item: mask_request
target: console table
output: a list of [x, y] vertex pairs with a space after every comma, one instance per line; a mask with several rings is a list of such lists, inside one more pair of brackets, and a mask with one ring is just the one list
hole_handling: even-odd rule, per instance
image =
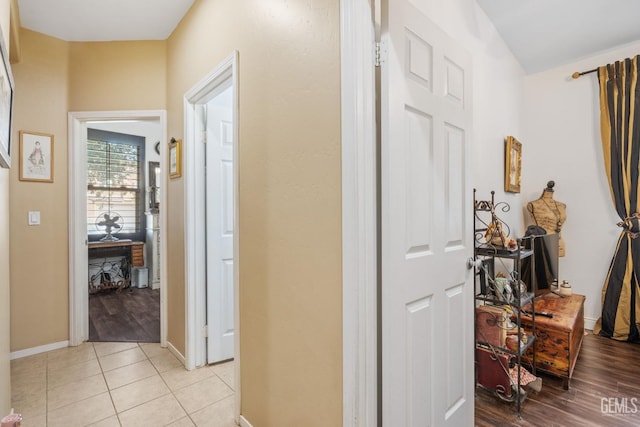
[[[549, 292], [537, 297], [535, 301], [535, 312], [548, 312], [554, 316], [550, 318], [540, 315], [535, 315], [535, 328], [537, 338], [535, 342], [536, 359], [536, 369], [549, 374], [563, 378], [564, 390], [568, 390], [571, 378], [584, 336], [584, 306], [585, 296], [574, 294], [567, 296], [562, 296]], [[525, 328], [529, 328], [531, 324], [531, 316], [522, 316], [522, 324]]]
[[144, 255], [143, 250], [144, 246], [144, 242], [128, 240], [109, 241], [88, 242], [88, 259], [118, 257], [125, 257], [127, 267], [120, 281], [110, 277], [112, 274], [104, 274], [104, 262], [100, 274], [98, 286], [95, 282], [96, 277], [90, 277], [89, 282], [90, 293], [94, 293], [100, 290], [113, 289], [122, 289], [130, 286], [131, 266], [135, 267], [144, 266]]

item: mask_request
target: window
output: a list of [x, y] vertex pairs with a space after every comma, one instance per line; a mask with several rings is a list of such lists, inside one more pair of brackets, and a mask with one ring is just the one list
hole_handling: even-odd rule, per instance
[[106, 234], [104, 228], [97, 225], [104, 218], [104, 214], [108, 214], [110, 218], [121, 217], [117, 222], [121, 229], [112, 231], [121, 239], [144, 240], [145, 219], [144, 212], [144, 192], [145, 186], [143, 173], [145, 161], [144, 157], [145, 137], [136, 136], [94, 129], [88, 129], [87, 160], [87, 232], [90, 240], [98, 240]]

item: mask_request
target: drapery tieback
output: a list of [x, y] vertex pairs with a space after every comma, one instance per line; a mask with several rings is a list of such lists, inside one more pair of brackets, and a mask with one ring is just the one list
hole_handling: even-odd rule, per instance
[[640, 213], [637, 212], [627, 217], [622, 221], [617, 223], [617, 226], [623, 228], [623, 232], [627, 233], [630, 238], [634, 239], [640, 236], [640, 229], [639, 225], [640, 217]]

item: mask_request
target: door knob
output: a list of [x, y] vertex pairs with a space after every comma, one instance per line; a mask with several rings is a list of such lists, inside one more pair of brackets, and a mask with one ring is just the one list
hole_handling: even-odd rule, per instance
[[467, 260], [466, 265], [469, 270], [474, 268], [480, 268], [482, 263], [482, 260], [479, 259], [477, 260], [472, 257], [469, 257]]

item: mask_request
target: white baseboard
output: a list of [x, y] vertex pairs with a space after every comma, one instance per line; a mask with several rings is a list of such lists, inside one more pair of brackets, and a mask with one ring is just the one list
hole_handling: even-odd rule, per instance
[[181, 354], [171, 342], [167, 342], [167, 347], [170, 352], [179, 359], [183, 366], [187, 366], [185, 364], [185, 359], [184, 355]]
[[70, 342], [68, 341], [63, 341], [44, 345], [17, 351], [10, 353], [10, 360], [13, 360], [34, 355], [50, 351], [68, 347]]
[[244, 416], [240, 415], [239, 420], [240, 424], [238, 424], [242, 427], [253, 427], [251, 423], [244, 418]]
[[584, 317], [584, 327], [586, 330], [590, 330], [592, 331], [594, 329], [597, 318]]

